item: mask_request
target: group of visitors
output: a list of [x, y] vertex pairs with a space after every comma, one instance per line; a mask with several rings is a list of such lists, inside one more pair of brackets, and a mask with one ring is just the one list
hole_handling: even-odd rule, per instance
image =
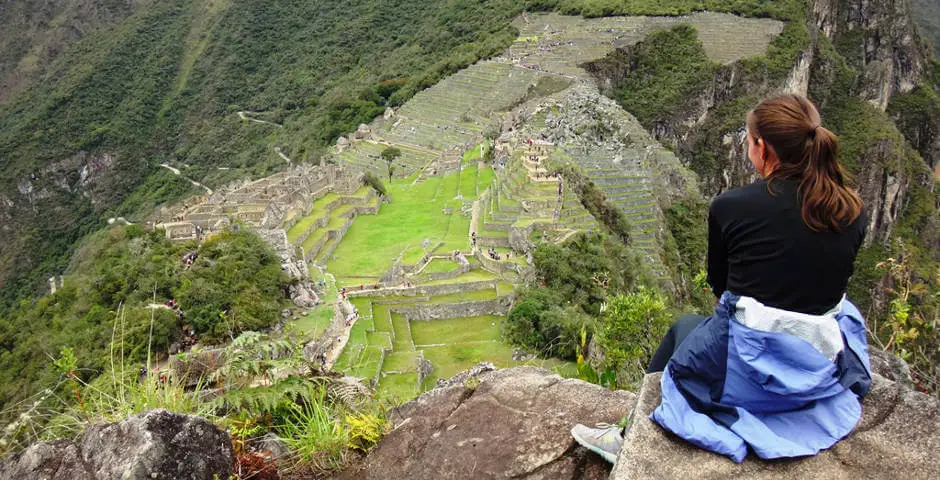
[[358, 313], [357, 309], [354, 308], [353, 312], [349, 313], [345, 318], [345, 326], [347, 327], [351, 326], [352, 322], [356, 320], [358, 317]]
[[[490, 247], [487, 251], [488, 256], [492, 259], [497, 261], [502, 260], [502, 256], [492, 247]], [[510, 257], [510, 253], [506, 252], [506, 259], [508, 260]]]
[[184, 256], [183, 261], [184, 265], [188, 268], [191, 267], [199, 256], [199, 254], [195, 251], [193, 251]]

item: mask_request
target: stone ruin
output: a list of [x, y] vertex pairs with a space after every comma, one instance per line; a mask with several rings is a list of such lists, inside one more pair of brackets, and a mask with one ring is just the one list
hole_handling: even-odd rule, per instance
[[289, 295], [295, 306], [309, 308], [322, 302], [311, 282], [306, 264], [287, 240], [285, 231], [282, 227], [288, 217], [298, 218], [308, 213], [313, 202], [327, 193], [349, 194], [355, 192], [362, 184], [362, 173], [357, 170], [341, 166], [331, 165], [322, 166], [300, 165], [255, 181], [241, 182], [227, 188], [220, 189], [208, 197], [177, 210], [164, 212], [161, 219], [155, 222], [155, 227], [164, 229], [168, 239], [176, 241], [197, 240], [205, 236], [222, 231], [235, 222], [241, 222], [255, 228], [274, 249], [280, 258], [282, 270], [286, 272], [290, 280]]
[[197, 238], [201, 235], [222, 231], [234, 222], [239, 221], [259, 229], [275, 229], [280, 227], [289, 215], [306, 212], [314, 200], [329, 192], [345, 194], [352, 193], [361, 186], [362, 174], [355, 170], [333, 165], [320, 166], [300, 165], [258, 180], [240, 183], [217, 191], [202, 201], [162, 215], [154, 226], [165, 229], [167, 237], [173, 240], [185, 240]]

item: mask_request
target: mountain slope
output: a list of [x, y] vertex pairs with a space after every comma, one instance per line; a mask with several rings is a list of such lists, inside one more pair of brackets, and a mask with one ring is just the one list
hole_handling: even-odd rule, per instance
[[[264, 174], [285, 164], [273, 146], [294, 160], [315, 160], [332, 139], [381, 113], [388, 102], [400, 103], [415, 92], [483, 56], [500, 51], [514, 38], [509, 22], [521, 11], [523, 1], [365, 2], [345, 1], [314, 4], [300, 0], [250, 1], [169, 0], [142, 7], [116, 27], [91, 33], [60, 55], [39, 81], [0, 109], [0, 240], [6, 247], [0, 255], [0, 306], [35, 293], [41, 279], [64, 269], [71, 244], [82, 235], [98, 227], [105, 216], [144, 214], [156, 205], [192, 192], [188, 184], [157, 166], [166, 160], [191, 166], [186, 175], [215, 187], [239, 176]], [[283, 128], [262, 128], [238, 118], [237, 110], [261, 111], [264, 119], [283, 124]]]

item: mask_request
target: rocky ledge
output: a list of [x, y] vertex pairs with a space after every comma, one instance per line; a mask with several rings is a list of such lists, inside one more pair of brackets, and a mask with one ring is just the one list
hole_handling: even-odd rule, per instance
[[[393, 410], [389, 416], [394, 428], [366, 458], [362, 464], [343, 473], [339, 479], [384, 479], [391, 478], [432, 479], [467, 478], [584, 479], [741, 478], [803, 479], [810, 478], [858, 479], [940, 478], [940, 464], [933, 459], [940, 446], [940, 401], [912, 389], [906, 366], [896, 358], [875, 353], [871, 359], [875, 372], [871, 391], [863, 403], [864, 416], [853, 433], [831, 449], [811, 458], [765, 462], [752, 455], [740, 466], [725, 457], [696, 448], [663, 431], [647, 417], [660, 402], [660, 373], [645, 376], [638, 398], [626, 391], [611, 391], [578, 380], [564, 379], [547, 371], [529, 367], [493, 371], [485, 367], [459, 375], [441, 387]], [[574, 423], [615, 423], [629, 412], [632, 417], [618, 464], [613, 469], [596, 455], [575, 445], [568, 433]]]
[[[810, 458], [765, 462], [751, 456], [742, 464], [694, 447], [670, 435], [647, 418], [660, 401], [660, 374], [646, 375], [638, 396], [626, 391], [613, 391], [575, 379], [564, 379], [544, 369], [525, 367], [497, 370], [485, 363], [443, 382], [437, 388], [388, 412], [393, 429], [363, 460], [336, 475], [336, 479], [586, 479], [737, 478], [940, 479], [940, 464], [934, 460], [940, 444], [940, 401], [912, 389], [906, 366], [892, 357], [873, 355], [874, 376], [872, 390], [863, 403], [863, 418], [853, 433], [829, 450]], [[233, 453], [228, 435], [203, 419], [159, 410], [137, 415], [119, 423], [91, 426], [77, 439], [36, 444], [0, 463], [0, 480], [198, 479], [229, 478], [233, 467]], [[614, 423], [627, 414], [632, 416], [618, 464], [613, 468], [599, 457], [575, 444], [568, 433], [572, 424]]]
[[0, 463], [0, 480], [201, 480], [228, 479], [233, 470], [234, 458], [230, 437], [226, 433], [202, 418], [157, 410], [153, 410], [116, 423], [89, 426], [75, 441], [63, 440], [34, 444], [24, 451]]
[[363, 463], [340, 474], [340, 479], [472, 479], [481, 478], [556, 479], [603, 479], [609, 476], [610, 466], [599, 457], [576, 445], [568, 433], [574, 423], [614, 422], [628, 413], [635, 403], [635, 394], [625, 391], [613, 391], [578, 380], [565, 379], [544, 369], [529, 367], [493, 370], [491, 366], [477, 366], [471, 374], [462, 374], [441, 386], [391, 411], [389, 416], [394, 428], [367, 457]]

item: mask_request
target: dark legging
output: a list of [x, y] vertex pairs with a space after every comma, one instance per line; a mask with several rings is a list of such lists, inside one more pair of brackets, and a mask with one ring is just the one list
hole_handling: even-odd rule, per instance
[[689, 314], [681, 317], [670, 327], [653, 356], [648, 369], [647, 373], [663, 372], [667, 363], [677, 348], [693, 329], [708, 317]]

